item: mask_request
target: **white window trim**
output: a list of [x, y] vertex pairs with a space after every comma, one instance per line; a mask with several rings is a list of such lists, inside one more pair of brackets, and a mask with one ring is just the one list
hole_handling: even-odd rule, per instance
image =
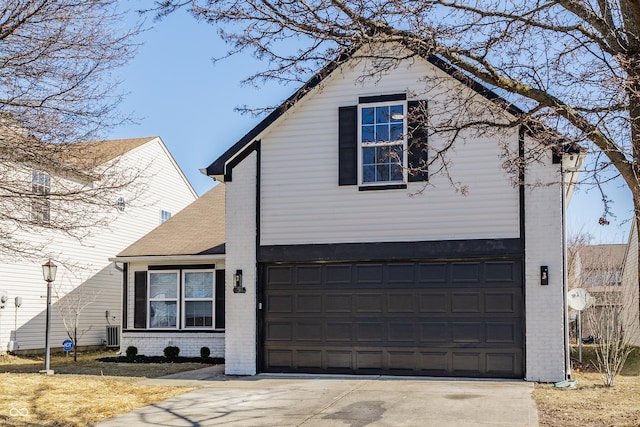
[[[147, 273], [147, 321], [148, 329], [155, 330], [180, 329], [181, 309], [180, 298], [181, 296], [179, 292], [180, 288], [180, 281], [181, 279], [180, 270], [149, 270]], [[166, 326], [158, 327], [152, 326], [151, 319], [151, 303], [157, 301], [176, 301], [176, 323], [175, 327]], [[165, 273], [175, 273], [176, 279], [176, 298], [151, 298], [151, 274], [163, 274]]]
[[[181, 304], [182, 312], [181, 321], [182, 323], [180, 329], [185, 330], [214, 330], [216, 325], [215, 318], [216, 312], [215, 308], [216, 294], [216, 286], [215, 277], [216, 279], [215, 269], [182, 269], [181, 285], [182, 289], [181, 295], [182, 299]], [[188, 273], [206, 273], [208, 272], [212, 274], [212, 298], [186, 298], [186, 284], [185, 275]], [[212, 305], [212, 309], [211, 313], [212, 319], [212, 326], [186, 326], [186, 301], [211, 301]]]
[[[408, 133], [408, 125], [407, 120], [408, 104], [407, 100], [397, 100], [395, 101], [390, 101], [366, 103], [359, 103], [357, 109], [357, 162], [358, 184], [362, 187], [370, 187], [403, 184], [407, 184], [408, 180], [408, 157], [407, 153], [408, 145], [407, 137]], [[363, 149], [362, 138], [362, 109], [372, 107], [394, 105], [398, 105], [403, 104], [404, 113], [403, 126], [402, 159], [402, 163], [403, 177], [402, 181], [363, 182], [363, 162], [362, 153]], [[367, 144], [367, 146], [373, 146], [396, 145], [391, 143]]]

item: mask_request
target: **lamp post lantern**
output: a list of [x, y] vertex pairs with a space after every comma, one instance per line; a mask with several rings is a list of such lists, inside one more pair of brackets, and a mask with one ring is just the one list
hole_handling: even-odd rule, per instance
[[56, 276], [57, 266], [49, 258], [48, 262], [42, 265], [43, 277], [47, 284], [47, 297], [46, 318], [45, 349], [45, 370], [40, 372], [49, 375], [54, 373], [50, 368], [50, 326], [51, 304], [51, 285]]

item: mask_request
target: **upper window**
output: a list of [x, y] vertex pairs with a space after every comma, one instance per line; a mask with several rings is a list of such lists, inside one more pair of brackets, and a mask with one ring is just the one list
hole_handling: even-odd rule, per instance
[[161, 223], [163, 223], [170, 219], [172, 215], [171, 212], [165, 210], [161, 210]]
[[118, 211], [120, 212], [124, 212], [126, 208], [126, 203], [125, 198], [121, 196], [117, 198], [116, 206]]
[[377, 184], [402, 183], [406, 181], [406, 148], [407, 144], [406, 137], [406, 101], [396, 101], [391, 103], [359, 104], [359, 145], [360, 181], [362, 185]]
[[45, 172], [38, 170], [32, 170], [31, 181], [32, 192], [33, 196], [31, 202], [31, 220], [38, 223], [50, 223], [50, 201], [49, 197], [50, 193], [50, 176]]

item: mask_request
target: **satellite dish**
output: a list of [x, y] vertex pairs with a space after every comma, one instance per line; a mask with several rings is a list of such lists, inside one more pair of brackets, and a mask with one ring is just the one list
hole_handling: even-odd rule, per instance
[[577, 288], [568, 291], [567, 298], [568, 305], [575, 310], [582, 311], [592, 306], [595, 302], [595, 298], [591, 296], [587, 290], [582, 288]]

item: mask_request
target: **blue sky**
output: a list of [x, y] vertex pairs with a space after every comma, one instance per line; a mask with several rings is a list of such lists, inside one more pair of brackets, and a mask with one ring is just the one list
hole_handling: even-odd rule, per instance
[[[142, 43], [135, 58], [119, 72], [127, 97], [121, 108], [138, 118], [137, 123], [119, 127], [108, 134], [108, 138], [128, 138], [159, 135], [197, 192], [201, 195], [213, 186], [213, 181], [198, 171], [208, 165], [258, 123], [260, 119], [234, 111], [235, 107], [243, 105], [262, 107], [277, 104], [294, 92], [298, 87], [273, 84], [260, 87], [243, 87], [239, 82], [265, 66], [249, 55], [233, 57], [214, 64], [211, 58], [221, 56], [228, 50], [212, 26], [197, 22], [181, 10], [156, 23], [148, 21], [153, 27], [138, 39]], [[598, 224], [602, 211], [601, 195], [597, 190], [578, 189], [569, 207], [567, 221], [570, 233], [581, 229], [593, 235], [593, 243], [623, 243], [627, 239], [632, 206], [630, 193], [620, 182], [608, 184], [606, 191], [613, 204], [615, 218], [610, 218], [610, 225], [604, 226]], [[136, 7], [148, 6], [148, 1], [137, 0], [128, 2]]]

